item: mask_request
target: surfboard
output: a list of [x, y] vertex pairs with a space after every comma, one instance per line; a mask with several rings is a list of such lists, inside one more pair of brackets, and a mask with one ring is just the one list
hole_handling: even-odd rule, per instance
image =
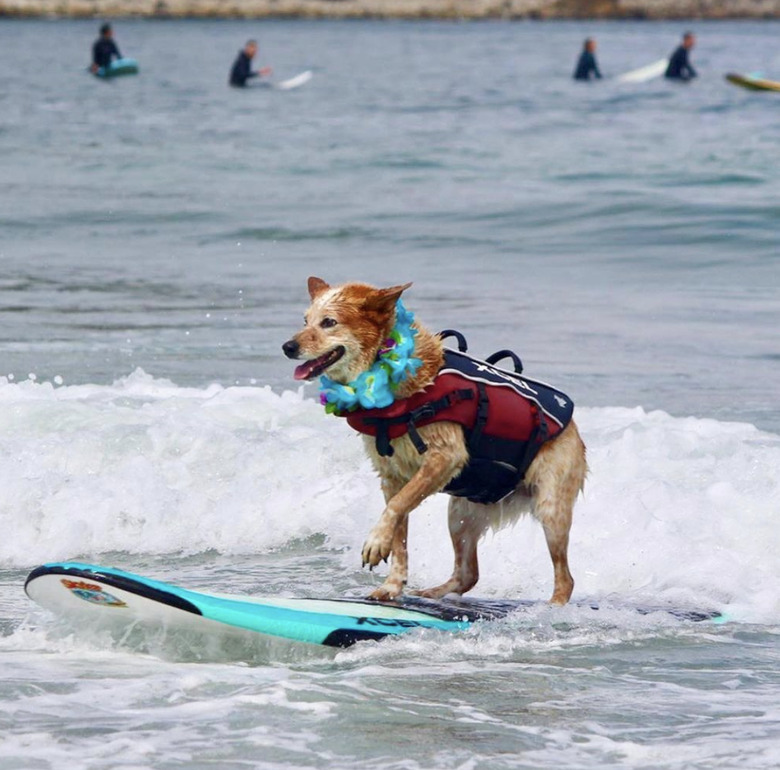
[[274, 88], [278, 90], [291, 90], [299, 87], [310, 81], [313, 76], [313, 72], [310, 70], [306, 70], [288, 79], [275, 83]]
[[[484, 600], [461, 597], [435, 601], [406, 595], [393, 602], [377, 602], [361, 599], [317, 599], [223, 595], [187, 589], [113, 568], [76, 562], [47, 563], [35, 569], [28, 576], [25, 585], [26, 594], [39, 605], [76, 623], [93, 623], [100, 627], [119, 630], [135, 626], [210, 633], [248, 632], [305, 643], [343, 648], [361, 641], [377, 640], [422, 629], [452, 632], [465, 630], [475, 623], [500, 619], [514, 613], [544, 606], [545, 602], [530, 600]], [[632, 609], [641, 614], [664, 612], [682, 620], [725, 622], [726, 618], [720, 612], [667, 608], [637, 607]], [[595, 602], [576, 603], [597, 612], [599, 604]]]
[[94, 73], [97, 77], [105, 79], [126, 75], [137, 74], [140, 69], [136, 60], [131, 58], [122, 58], [112, 61], [108, 67], [101, 67]]
[[661, 59], [643, 67], [627, 72], [621, 75], [617, 76], [616, 81], [623, 83], [639, 83], [648, 81], [664, 75], [668, 66], [669, 59]]
[[775, 81], [768, 79], [756, 74], [744, 74], [730, 73], [725, 75], [725, 79], [729, 82], [733, 84], [749, 90], [760, 91], [771, 91], [780, 92], [780, 81]]

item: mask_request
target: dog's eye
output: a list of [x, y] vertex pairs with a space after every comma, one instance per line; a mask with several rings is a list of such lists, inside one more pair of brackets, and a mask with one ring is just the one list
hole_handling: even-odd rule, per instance
[[330, 328], [334, 327], [337, 323], [335, 319], [327, 317], [321, 321], [320, 326], [322, 328]]

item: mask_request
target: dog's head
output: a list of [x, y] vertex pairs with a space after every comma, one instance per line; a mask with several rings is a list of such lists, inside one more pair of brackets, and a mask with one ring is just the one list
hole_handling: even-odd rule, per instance
[[325, 373], [334, 381], [345, 384], [355, 379], [372, 365], [381, 347], [391, 331], [395, 321], [395, 305], [402, 293], [410, 284], [381, 289], [360, 283], [350, 283], [332, 287], [320, 278], [310, 277], [307, 284], [312, 303], [306, 312], [304, 328], [282, 346], [287, 358], [305, 360], [295, 370], [295, 379], [311, 380]]

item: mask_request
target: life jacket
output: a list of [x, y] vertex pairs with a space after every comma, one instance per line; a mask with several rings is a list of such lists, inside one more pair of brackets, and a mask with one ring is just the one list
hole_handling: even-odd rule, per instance
[[[460, 350], [444, 349], [444, 363], [433, 383], [423, 390], [382, 409], [358, 409], [343, 415], [354, 430], [376, 437], [376, 448], [379, 456], [393, 456], [391, 441], [407, 433], [419, 453], [424, 453], [428, 448], [416, 428], [440, 421], [456, 422], [463, 427], [470, 460], [459, 475], [448, 483], [443, 491], [479, 503], [495, 503], [509, 495], [520, 483], [542, 445], [559, 434], [570, 422], [574, 405], [566, 395], [544, 383], [522, 376], [522, 363], [516, 354], [507, 350], [498, 351], [483, 361], [468, 355], [466, 341], [460, 333], [447, 329], [440, 337], [457, 336]], [[495, 362], [512, 357], [515, 367], [514, 372], [496, 367]]]

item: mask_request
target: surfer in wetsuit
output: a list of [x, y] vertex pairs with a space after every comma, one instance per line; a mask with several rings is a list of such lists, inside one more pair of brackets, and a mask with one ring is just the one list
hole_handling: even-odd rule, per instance
[[113, 31], [110, 24], [106, 23], [100, 27], [100, 37], [95, 41], [92, 51], [92, 63], [90, 68], [93, 73], [110, 65], [114, 57], [118, 59], [122, 58], [121, 54], [113, 38]]
[[687, 81], [696, 77], [697, 73], [691, 65], [689, 61], [689, 51], [695, 46], [695, 36], [690, 32], [686, 32], [683, 37], [681, 45], [675, 50], [670, 59], [665, 75], [666, 78], [671, 79]]
[[582, 52], [578, 61], [576, 69], [573, 76], [575, 80], [590, 80], [592, 74], [595, 79], [602, 79], [595, 57], [595, 53], [597, 45], [593, 38], [587, 38], [584, 43]]
[[239, 53], [232, 67], [229, 80], [230, 86], [241, 87], [246, 86], [249, 79], [254, 77], [267, 75], [272, 72], [271, 67], [263, 67], [257, 71], [252, 71], [251, 66], [251, 62], [258, 50], [258, 46], [256, 40], [249, 40], [244, 47]]

